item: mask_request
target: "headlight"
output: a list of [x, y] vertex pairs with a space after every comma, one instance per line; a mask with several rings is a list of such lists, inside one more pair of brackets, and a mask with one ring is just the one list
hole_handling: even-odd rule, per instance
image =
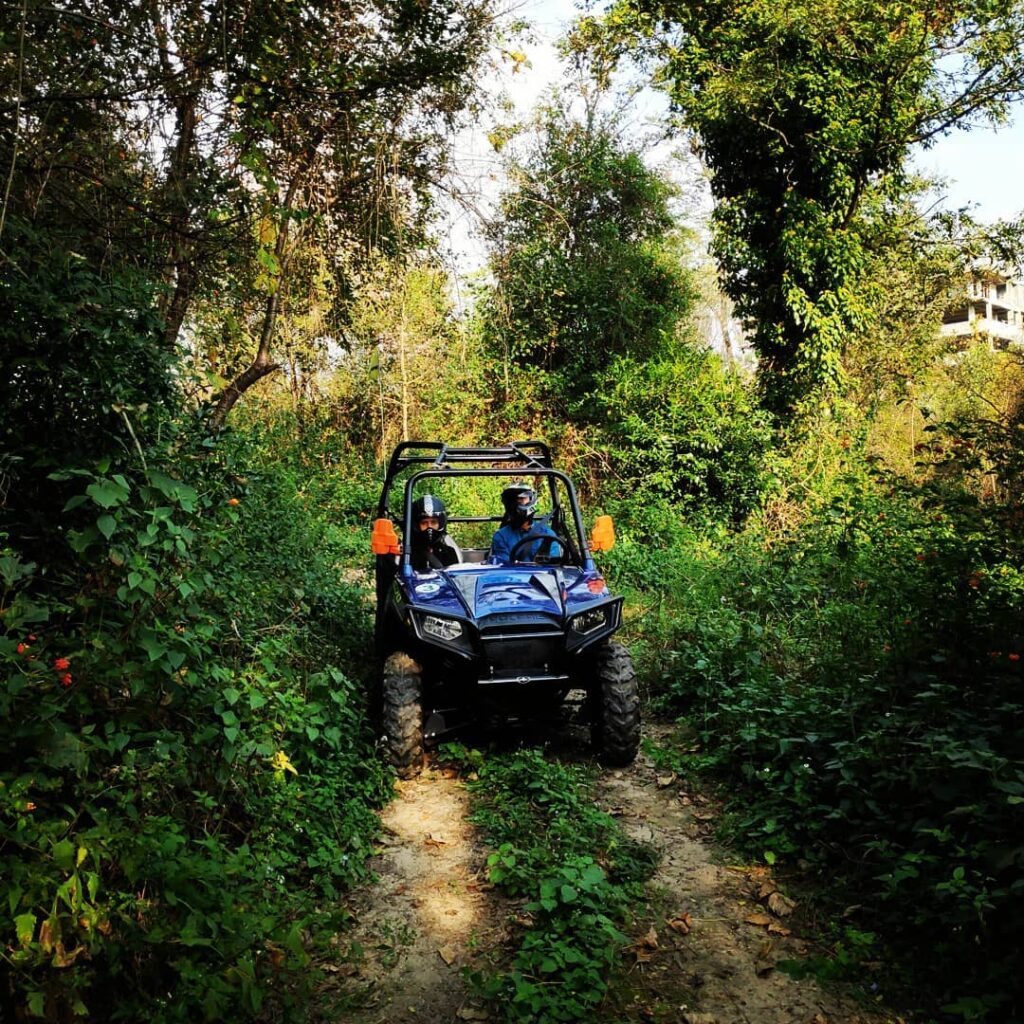
[[451, 641], [463, 634], [463, 625], [456, 621], [426, 614], [422, 621], [422, 630], [424, 634], [446, 641]]
[[571, 629], [576, 632], [582, 634], [587, 634], [605, 625], [607, 621], [606, 614], [606, 610], [602, 608], [588, 611], [575, 616], [571, 619], [569, 624]]

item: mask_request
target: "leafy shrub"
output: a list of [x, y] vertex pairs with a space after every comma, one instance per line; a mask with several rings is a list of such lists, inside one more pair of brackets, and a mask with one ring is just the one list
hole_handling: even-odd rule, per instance
[[338, 547], [315, 512], [297, 503], [293, 480], [282, 466], [255, 474], [252, 441], [240, 435], [214, 449], [181, 435], [165, 451], [150, 450], [146, 469], [101, 462], [96, 468], [63, 470], [55, 482], [69, 491], [67, 551], [55, 552], [49, 564], [31, 563], [10, 542], [0, 558], [3, 615], [0, 747], [9, 753], [0, 769], [0, 898], [10, 911], [8, 927], [12, 1009], [57, 1020], [72, 1014], [132, 1020], [246, 1019], [265, 1013], [267, 1001], [293, 1005], [309, 988], [305, 933], [330, 920], [319, 908], [365, 874], [365, 859], [377, 822], [372, 810], [389, 788], [370, 746], [359, 682], [337, 667], [346, 651], [365, 643], [361, 597], [339, 582]]
[[[607, 991], [610, 971], [627, 939], [620, 931], [636, 886], [649, 875], [654, 863], [652, 851], [625, 838], [615, 820], [595, 807], [588, 796], [593, 777], [585, 767], [548, 762], [538, 751], [526, 750], [507, 757], [484, 757], [449, 744], [446, 756], [476, 768], [476, 779], [466, 783], [473, 797], [473, 819], [495, 850], [488, 858], [489, 877], [511, 896], [527, 898], [522, 910], [530, 922], [507, 970], [492, 975], [476, 974], [473, 979], [485, 996], [497, 1000], [506, 1021], [538, 1022], [579, 1021], [595, 1010]], [[524, 837], [538, 837], [536, 844], [523, 843]]]
[[642, 362], [626, 356], [614, 360], [584, 404], [593, 411], [593, 421], [604, 424], [596, 440], [613, 479], [619, 482], [610, 486], [629, 496], [629, 506], [640, 515], [648, 503], [669, 500], [687, 512], [740, 522], [757, 504], [764, 483], [766, 454], [772, 437], [767, 416], [757, 408], [749, 381], [723, 368], [717, 354], [679, 345], [670, 358]]
[[1020, 998], [1019, 977], [1008, 951], [1019, 948], [1024, 850], [1024, 732], [1021, 728], [1024, 593], [1019, 542], [1005, 511], [934, 484], [915, 488], [871, 475], [852, 453], [839, 449], [847, 472], [805, 499], [797, 517], [784, 530], [766, 513], [737, 534], [676, 532], [674, 549], [660, 552], [661, 573], [646, 574], [647, 558], [625, 530], [616, 561], [647, 607], [630, 625], [641, 636], [641, 663], [660, 704], [686, 719], [734, 793], [732, 827], [740, 839], [769, 860], [797, 855], [820, 865], [834, 883], [849, 887], [890, 941], [931, 951], [917, 962], [943, 965], [929, 980], [941, 1003], [985, 998], [1003, 1013]]

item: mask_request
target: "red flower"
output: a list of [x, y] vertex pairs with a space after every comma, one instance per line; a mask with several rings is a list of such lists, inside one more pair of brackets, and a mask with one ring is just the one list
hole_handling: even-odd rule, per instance
[[53, 664], [54, 669], [63, 672], [70, 668], [70, 661], [66, 658], [56, 658]]
[[35, 642], [37, 639], [36, 635], [32, 634], [29, 634], [27, 638], [29, 642]]
[[17, 654], [25, 654], [28, 649], [28, 645], [24, 643], [19, 643], [16, 648]]
[[63, 687], [68, 687], [72, 685], [72, 675], [69, 673], [65, 673], [61, 675], [59, 681]]
[[31, 812], [37, 809], [37, 805], [33, 802], [30, 801], [25, 803], [25, 808], [24, 808], [26, 812]]
[[1020, 661], [1021, 657], [1020, 653], [1009, 653], [1007, 656], [1009, 660], [1015, 662]]

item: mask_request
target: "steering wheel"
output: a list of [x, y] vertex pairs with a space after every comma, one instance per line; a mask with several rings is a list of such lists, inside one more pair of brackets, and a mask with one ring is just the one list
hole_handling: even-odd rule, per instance
[[[525, 536], [516, 542], [510, 552], [509, 557], [509, 562], [522, 561], [538, 562], [543, 558], [552, 562], [561, 562], [563, 555], [556, 556], [551, 559], [551, 549], [556, 543], [560, 543], [559, 538], [549, 535], [537, 536]], [[517, 558], [518, 553], [529, 545], [537, 545], [537, 549], [532, 558], [524, 559]]]

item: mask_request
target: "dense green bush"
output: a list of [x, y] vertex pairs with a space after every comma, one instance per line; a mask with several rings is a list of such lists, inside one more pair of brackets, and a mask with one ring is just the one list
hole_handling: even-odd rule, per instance
[[376, 821], [372, 810], [389, 788], [370, 746], [360, 682], [341, 667], [365, 640], [362, 595], [339, 579], [340, 545], [315, 508], [303, 508], [286, 465], [261, 466], [254, 441], [242, 434], [212, 447], [182, 434], [163, 450], [150, 449], [147, 465], [63, 469], [57, 481], [72, 495], [66, 505], [67, 545], [45, 565], [27, 561], [10, 538], [3, 552], [0, 722], [0, 898], [9, 911], [6, 939], [10, 986], [0, 997], [11, 1009], [59, 1020], [73, 1014], [109, 1019], [193, 1020], [256, 1017], [268, 999], [280, 1004], [301, 998], [309, 979], [307, 943], [339, 891], [361, 877]]
[[639, 361], [631, 357], [618, 357], [600, 378], [593, 394], [587, 396], [584, 403], [597, 427], [590, 442], [603, 453], [608, 489], [629, 495], [629, 516], [642, 515], [644, 507], [668, 499], [689, 514], [741, 521], [757, 504], [764, 482], [766, 455], [772, 440], [768, 417], [756, 406], [750, 381], [724, 368], [718, 356], [710, 351], [679, 345], [672, 354], [653, 361]]
[[179, 400], [172, 376], [173, 354], [160, 345], [161, 325], [153, 309], [153, 285], [132, 268], [98, 270], [78, 249], [86, 247], [78, 237], [40, 234], [16, 218], [7, 223], [0, 289], [0, 428], [0, 529], [17, 532], [22, 544], [32, 544], [33, 557], [52, 546], [65, 496], [48, 474], [60, 468], [90, 464], [103, 457], [135, 458], [137, 446], [157, 437]]
[[933, 992], [968, 1017], [1019, 1005], [1020, 989], [1013, 950], [1020, 948], [1024, 819], [1024, 668], [1024, 577], [1012, 512], [933, 485], [913, 487], [873, 476], [844, 446], [838, 449], [847, 471], [789, 510], [784, 529], [772, 502], [738, 534], [706, 530], [699, 536], [678, 530], [656, 557], [625, 528], [613, 559], [619, 575], [639, 590], [639, 615], [631, 622], [647, 677], [661, 705], [686, 718], [700, 740], [699, 764], [711, 764], [734, 784], [732, 827], [739, 839], [770, 861], [800, 855], [828, 872], [839, 897], [865, 906], [864, 916], [893, 942], [919, 948]]

